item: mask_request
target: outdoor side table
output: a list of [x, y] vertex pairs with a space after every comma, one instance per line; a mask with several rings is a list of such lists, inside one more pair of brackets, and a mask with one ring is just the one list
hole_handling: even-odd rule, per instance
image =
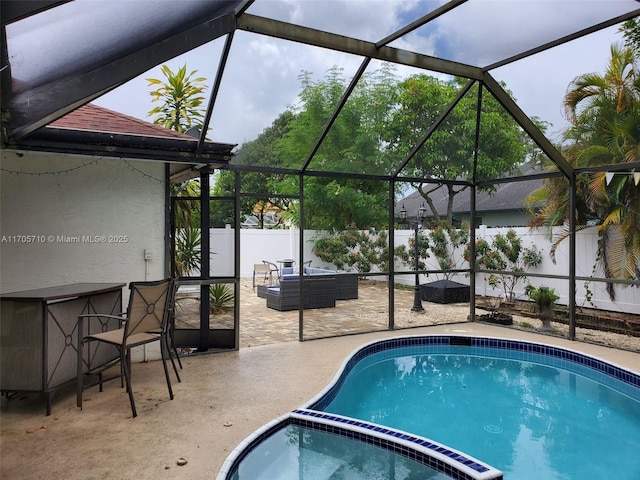
[[[0, 321], [0, 389], [8, 398], [11, 393], [26, 392], [41, 392], [46, 399], [46, 414], [51, 415], [51, 398], [59, 388], [76, 381], [77, 375], [76, 334], [78, 315], [89, 313], [104, 313], [118, 315], [122, 310], [122, 289], [125, 283], [80, 283], [4, 294], [0, 295], [1, 316]], [[92, 364], [104, 364], [118, 356], [116, 351], [103, 348], [87, 352]], [[118, 321], [106, 321], [99, 327], [104, 330], [119, 328]]]

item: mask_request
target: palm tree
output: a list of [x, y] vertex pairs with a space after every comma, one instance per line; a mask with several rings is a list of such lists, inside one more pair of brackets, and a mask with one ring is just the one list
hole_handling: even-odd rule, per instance
[[160, 86], [155, 90], [151, 91], [152, 102], [163, 102], [148, 112], [148, 116], [155, 116], [154, 123], [183, 133], [193, 126], [202, 130], [202, 120], [204, 116], [201, 108], [205, 98], [202, 94], [207, 87], [203, 83], [206, 79], [202, 77], [192, 78], [198, 71], [193, 69], [187, 76], [186, 63], [174, 73], [166, 64], [161, 67], [162, 74], [166, 77], [166, 81], [147, 77], [148, 86]]
[[175, 184], [171, 184], [171, 197], [185, 197], [185, 199], [177, 199], [174, 203], [175, 210], [174, 215], [174, 223], [177, 228], [186, 228], [192, 226], [198, 226], [200, 223], [198, 218], [200, 211], [200, 202], [196, 199], [200, 197], [200, 184], [198, 179], [190, 179], [179, 185]]
[[[203, 116], [202, 105], [205, 98], [202, 94], [207, 87], [201, 83], [207, 79], [200, 77], [192, 78], [198, 70], [191, 71], [187, 76], [186, 63], [174, 73], [166, 64], [160, 67], [166, 81], [147, 77], [148, 86], [159, 86], [156, 90], [151, 91], [152, 102], [163, 102], [148, 112], [148, 116], [155, 116], [153, 123], [183, 133], [193, 126], [201, 130]], [[198, 223], [193, 220], [200, 212], [200, 201], [192, 199], [201, 195], [198, 181], [190, 180], [179, 186], [172, 186], [172, 197], [188, 197], [183, 200], [176, 200], [173, 204], [175, 210], [173, 211], [175, 228], [173, 232], [175, 251], [175, 263], [176, 273], [180, 276], [189, 276], [192, 270], [200, 268], [201, 258], [201, 235]]]
[[[638, 69], [638, 53], [634, 48], [613, 44], [611, 48], [611, 59], [604, 75], [592, 73], [579, 76], [570, 84], [564, 100], [565, 115], [571, 123], [564, 136], [567, 143], [563, 150], [566, 158], [576, 168], [584, 168], [636, 162], [640, 161], [640, 73]], [[636, 186], [631, 172], [621, 171], [613, 175], [601, 171], [578, 176], [577, 189], [578, 202], [574, 213], [577, 225], [584, 226], [590, 222], [597, 225], [600, 238], [597, 258], [607, 278], [637, 279], [640, 275], [640, 187]], [[545, 182], [544, 191], [540, 190], [533, 193], [529, 200], [529, 206], [535, 201], [543, 201], [544, 206], [534, 217], [532, 224], [536, 226], [546, 225], [551, 226], [564, 224], [565, 228], [554, 243], [555, 246], [567, 236], [568, 204], [568, 191], [565, 180], [552, 179]], [[614, 298], [613, 286], [608, 284], [609, 295]]]

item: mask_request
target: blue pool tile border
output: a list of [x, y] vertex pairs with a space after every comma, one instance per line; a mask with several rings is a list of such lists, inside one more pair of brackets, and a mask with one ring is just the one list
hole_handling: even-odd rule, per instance
[[[445, 335], [434, 335], [432, 336], [417, 336], [399, 337], [376, 341], [361, 348], [357, 351], [346, 361], [338, 375], [325, 391], [321, 393], [303, 407], [314, 410], [324, 410], [333, 400], [344, 383], [348, 374], [356, 364], [371, 355], [398, 348], [414, 347], [440, 347], [463, 346], [498, 349], [507, 352], [518, 352], [528, 354], [536, 354], [572, 363], [589, 368], [603, 375], [602, 382], [606, 384], [606, 377], [616, 379], [633, 388], [640, 389], [640, 375], [612, 364], [587, 355], [559, 347], [516, 340], [484, 337]], [[447, 349], [443, 349], [441, 353], [452, 353]], [[439, 353], [437, 348], [432, 353]]]
[[427, 466], [456, 480], [503, 480], [503, 473], [470, 457], [427, 439], [379, 425], [321, 412], [303, 409], [298, 409], [270, 423], [252, 435], [230, 454], [217, 476], [217, 480], [228, 480], [237, 470], [244, 459], [264, 441], [278, 431], [290, 425], [325, 432], [369, 444], [394, 453]]
[[269, 437], [279, 430], [285, 427], [290, 416], [286, 415], [268, 424], [261, 429], [253, 434], [238, 446], [227, 458], [217, 476], [217, 480], [228, 480], [236, 471], [244, 459], [256, 448]]
[[[428, 466], [457, 480], [474, 480], [478, 478], [501, 480], [503, 477], [501, 472], [457, 451], [451, 449], [428, 439], [387, 427], [333, 414], [303, 409], [293, 410], [291, 420], [293, 424], [308, 428], [319, 430], [374, 445]], [[465, 467], [472, 470], [476, 474], [472, 475], [463, 470]], [[444, 461], [440, 456], [446, 457], [449, 461]]]

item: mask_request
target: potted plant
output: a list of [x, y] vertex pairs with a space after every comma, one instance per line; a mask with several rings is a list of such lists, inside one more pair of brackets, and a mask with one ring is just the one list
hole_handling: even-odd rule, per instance
[[489, 314], [479, 316], [479, 319], [491, 323], [502, 325], [513, 325], [513, 319], [512, 315], [506, 313], [498, 312], [504, 300], [500, 297], [486, 297], [486, 303], [485, 307], [489, 312]]
[[541, 330], [546, 331], [552, 331], [551, 321], [555, 318], [554, 309], [555, 303], [559, 298], [554, 289], [549, 287], [543, 286], [536, 287], [529, 283], [525, 288], [525, 293], [536, 305], [539, 319], [542, 321], [542, 325]]

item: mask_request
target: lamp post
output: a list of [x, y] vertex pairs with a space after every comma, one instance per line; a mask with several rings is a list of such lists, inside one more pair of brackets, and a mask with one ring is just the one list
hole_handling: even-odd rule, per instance
[[[419, 279], [419, 228], [426, 215], [426, 209], [424, 208], [424, 204], [421, 204], [417, 212], [416, 220], [413, 225], [414, 233], [414, 265], [415, 273], [414, 300], [413, 306], [410, 310], [415, 312], [422, 311], [424, 310], [421, 301], [421, 297]], [[407, 212], [403, 204], [399, 213], [401, 220], [407, 220]]]

